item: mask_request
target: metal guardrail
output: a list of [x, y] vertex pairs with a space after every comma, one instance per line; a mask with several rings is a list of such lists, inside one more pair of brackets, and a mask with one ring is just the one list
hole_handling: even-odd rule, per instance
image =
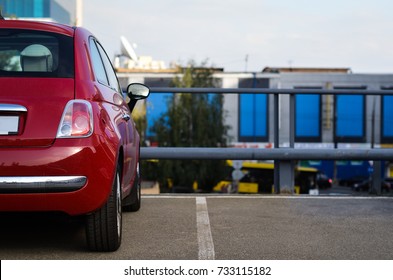
[[[323, 89], [283, 89], [261, 88], [181, 88], [155, 87], [150, 89], [152, 93], [192, 93], [196, 94], [217, 93], [229, 94], [252, 93], [274, 94], [273, 124], [274, 128], [274, 149], [232, 148], [215, 148], [157, 147], [141, 148], [141, 159], [199, 159], [210, 160], [215, 159], [260, 160], [274, 160], [275, 166], [274, 184], [279, 187], [276, 189], [278, 193], [282, 191], [293, 193], [294, 181], [294, 161], [299, 160], [371, 160], [376, 161], [374, 164], [373, 187], [373, 192], [380, 194], [381, 192], [380, 176], [381, 172], [381, 160], [393, 160], [393, 149], [314, 149], [294, 148], [295, 138], [294, 128], [295, 110], [295, 94], [302, 94], [339, 95], [345, 94], [370, 95], [393, 95], [393, 90], [338, 89], [331, 90]], [[279, 147], [279, 124], [278, 97], [283, 94], [290, 95], [289, 124], [290, 122], [290, 139], [289, 148]]]
[[319, 160], [393, 160], [393, 149], [319, 149], [289, 148], [269, 149], [247, 148], [207, 148], [163, 147], [141, 147], [141, 159], [157, 159], [186, 160], [190, 159], [205, 160], [223, 160], [227, 159], [236, 160]]
[[325, 89], [288, 89], [266, 88], [182, 88], [160, 87], [153, 87], [149, 89], [153, 93], [215, 93], [231, 94], [248, 93], [254, 93], [277, 94], [310, 94], [333, 95], [351, 94], [364, 95], [393, 95], [393, 90], [377, 90], [355, 89], [335, 89], [331, 90]]

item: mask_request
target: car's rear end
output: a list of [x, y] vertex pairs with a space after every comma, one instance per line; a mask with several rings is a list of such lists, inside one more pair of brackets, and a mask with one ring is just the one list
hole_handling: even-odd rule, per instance
[[114, 174], [115, 149], [113, 145], [102, 140], [99, 134], [92, 134], [98, 123], [99, 116], [92, 112], [100, 112], [93, 101], [75, 100], [74, 29], [62, 25], [17, 21], [1, 21], [0, 26], [0, 211], [61, 211], [73, 215], [85, 214], [95, 210], [105, 203], [110, 193]]

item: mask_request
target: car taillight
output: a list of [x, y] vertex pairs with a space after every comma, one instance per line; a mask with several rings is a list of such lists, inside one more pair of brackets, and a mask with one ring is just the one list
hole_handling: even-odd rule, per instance
[[93, 131], [93, 125], [92, 108], [90, 103], [86, 101], [82, 100], [72, 100], [67, 103], [58, 129], [57, 138], [83, 137], [87, 137], [91, 135]]

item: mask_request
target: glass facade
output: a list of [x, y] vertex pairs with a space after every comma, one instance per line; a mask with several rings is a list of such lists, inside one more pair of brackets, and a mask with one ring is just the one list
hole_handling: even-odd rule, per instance
[[61, 5], [54, 0], [0, 0], [0, 5], [2, 12], [3, 16], [7, 17], [26, 18], [48, 18], [61, 23], [67, 24], [71, 24], [71, 17], [69, 12]]
[[146, 136], [149, 137], [154, 137], [155, 133], [152, 132], [152, 128], [154, 124], [163, 114], [167, 112], [168, 108], [168, 99], [172, 97], [174, 93], [155, 93], [150, 95], [147, 101], [147, 109], [146, 113], [147, 121], [147, 129]]
[[5, 16], [28, 17], [32, 18], [36, 17], [39, 18], [46, 17], [50, 17], [50, 0], [0, 0], [0, 5]]
[[336, 126], [335, 133], [337, 142], [363, 142], [365, 137], [365, 117], [364, 119], [365, 111], [365, 100], [364, 96], [360, 95], [336, 95]]
[[392, 111], [393, 105], [393, 96], [387, 95], [386, 95], [382, 97], [382, 119], [381, 126], [382, 124], [381, 134], [381, 138], [382, 142], [387, 143], [391, 143], [393, 140], [393, 109]]
[[[239, 116], [238, 129], [238, 141], [245, 142], [263, 142], [268, 141], [269, 137], [268, 115], [268, 95], [263, 93], [254, 94], [252, 93], [240, 93], [238, 99]], [[247, 78], [239, 79], [239, 88], [253, 88], [258, 89], [265, 88], [269, 88], [269, 79], [263, 78], [257, 78], [254, 74], [254, 78]]]
[[239, 95], [239, 141], [245, 141], [250, 142], [265, 141], [268, 139], [267, 102], [268, 99], [266, 94], [246, 94], [244, 93]]
[[321, 141], [321, 95], [301, 94], [297, 94], [295, 97], [295, 133], [296, 141]]

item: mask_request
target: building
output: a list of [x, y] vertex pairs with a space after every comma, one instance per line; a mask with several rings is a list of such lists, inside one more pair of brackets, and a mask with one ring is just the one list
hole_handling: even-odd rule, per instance
[[[311, 94], [296, 94], [295, 99], [295, 147], [320, 148], [352, 148], [393, 147], [393, 96], [368, 96], [348, 94], [338, 96]], [[256, 73], [229, 72], [217, 71], [214, 76], [221, 88], [257, 88], [290, 89], [314, 89], [357, 90], [361, 89], [374, 90], [393, 90], [393, 74], [353, 74], [349, 68], [265, 68], [262, 72]], [[230, 126], [229, 137], [232, 141], [229, 145], [237, 147], [251, 147], [268, 148], [273, 146], [274, 137], [273, 116], [274, 100], [271, 94], [240, 94], [225, 94], [224, 108], [227, 112], [226, 123]], [[152, 87], [168, 87], [176, 73], [168, 71], [119, 72], [120, 81], [123, 87], [132, 82], [140, 82]], [[289, 147], [289, 95], [280, 95], [279, 100], [279, 121], [280, 147]], [[149, 130], [156, 118], [166, 110], [166, 97], [171, 93], [153, 93], [147, 101], [147, 121]], [[309, 163], [326, 171], [328, 175], [333, 176], [333, 163], [317, 162]], [[364, 175], [370, 168], [369, 162], [346, 162], [345, 165], [362, 166]], [[146, 136], [153, 136], [148, 130]], [[348, 174], [352, 173], [346, 170]]]
[[0, 0], [0, 6], [4, 17], [13, 18], [30, 19], [46, 21], [53, 21], [65, 24], [74, 25], [81, 25], [81, 0]]
[[[299, 95], [296, 98], [295, 114], [296, 118], [295, 137], [297, 145], [311, 144], [335, 147], [334, 143], [351, 143], [355, 146], [371, 147], [372, 144], [380, 145], [393, 144], [393, 115], [389, 109], [393, 107], [393, 97], [387, 96], [362, 96], [358, 95], [333, 97], [329, 95]], [[229, 73], [221, 71], [216, 72], [214, 76], [222, 88], [256, 88], [311, 89], [363, 89], [376, 90], [393, 89], [393, 74], [356, 74], [347, 69], [313, 69], [287, 71], [280, 68], [266, 68], [262, 73]], [[254, 143], [263, 144], [268, 144], [273, 141], [273, 128], [269, 124], [273, 117], [272, 106], [273, 99], [271, 95], [265, 94], [240, 94], [225, 96], [225, 108], [228, 113], [227, 122], [231, 127], [230, 134], [234, 144]], [[168, 71], [122, 72], [118, 73], [123, 87], [132, 82], [140, 82], [152, 87], [168, 87], [176, 73], [168, 69]], [[289, 96], [282, 95], [280, 99], [280, 119], [288, 121]], [[288, 123], [281, 120], [280, 127], [281, 146], [287, 146], [289, 142]], [[160, 103], [165, 94], [152, 94], [159, 97], [152, 97], [150, 101], [156, 110], [165, 110], [165, 104]], [[374, 135], [371, 135], [371, 118], [375, 118]], [[254, 121], [259, 122], [255, 126]]]

